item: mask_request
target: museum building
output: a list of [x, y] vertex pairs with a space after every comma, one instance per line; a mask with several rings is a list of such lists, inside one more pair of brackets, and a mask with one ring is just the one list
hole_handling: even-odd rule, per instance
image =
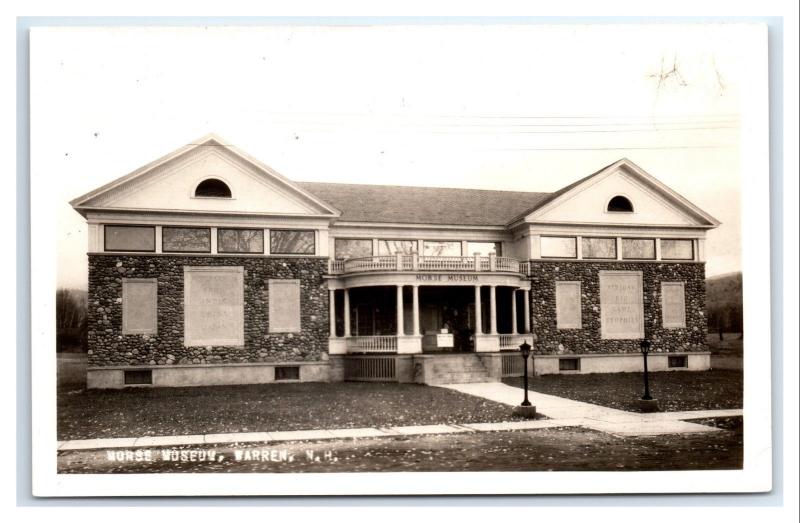
[[211, 134], [70, 202], [88, 223], [88, 387], [95, 388], [134, 386], [177, 386], [304, 381], [366, 380], [429, 383], [491, 381], [523, 372], [518, 347], [525, 340], [534, 347], [530, 370], [538, 374], [641, 371], [640, 340], [651, 339], [650, 370], [708, 370], [705, 307], [705, 235], [720, 222], [625, 158], [553, 193], [295, 182]]

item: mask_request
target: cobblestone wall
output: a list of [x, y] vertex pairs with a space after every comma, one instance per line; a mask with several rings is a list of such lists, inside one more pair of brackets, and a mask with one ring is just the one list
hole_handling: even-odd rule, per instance
[[[217, 257], [166, 255], [89, 255], [89, 297], [88, 366], [202, 364], [298, 361], [321, 361], [327, 359], [328, 319], [328, 291], [322, 277], [327, 267], [327, 260], [319, 258], [279, 258]], [[184, 347], [184, 266], [240, 266], [244, 268], [244, 347], [207, 346], [201, 347]], [[158, 282], [158, 332], [154, 335], [122, 335], [122, 277], [129, 278], [156, 278]], [[300, 279], [302, 332], [296, 333], [268, 333], [268, 280], [272, 279]]]
[[[531, 260], [532, 283], [531, 304], [532, 326], [535, 352], [540, 354], [621, 353], [639, 352], [639, 340], [623, 340], [601, 339], [599, 270], [641, 271], [643, 275], [643, 293], [645, 333], [653, 342], [652, 352], [690, 352], [707, 350], [706, 343], [707, 323], [705, 315], [705, 266], [701, 263], [572, 262]], [[559, 281], [581, 281], [581, 299], [582, 329], [558, 329], [556, 322], [555, 283]], [[662, 329], [661, 301], [661, 282], [685, 282], [686, 328]]]

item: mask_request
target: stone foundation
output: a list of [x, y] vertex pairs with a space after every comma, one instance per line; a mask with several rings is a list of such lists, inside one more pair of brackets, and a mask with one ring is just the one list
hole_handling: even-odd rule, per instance
[[[287, 362], [279, 367], [298, 367], [299, 379], [276, 380], [276, 365], [270, 364], [189, 365], [191, 366], [178, 365], [151, 367], [116, 367], [88, 368], [87, 373], [87, 388], [159, 387], [175, 387], [254, 384], [275, 383], [341, 381], [341, 377], [337, 380], [331, 380], [331, 369], [329, 363]], [[152, 374], [152, 384], [125, 384], [125, 371], [151, 370]]]

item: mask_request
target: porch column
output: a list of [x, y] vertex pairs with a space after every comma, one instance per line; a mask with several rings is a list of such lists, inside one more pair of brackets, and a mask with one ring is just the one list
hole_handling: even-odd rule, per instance
[[524, 306], [524, 319], [523, 317], [524, 325], [524, 333], [531, 333], [530, 322], [530, 292], [527, 288], [523, 290]]
[[335, 289], [329, 289], [329, 315], [330, 337], [336, 337], [336, 325], [335, 302]]
[[488, 288], [490, 288], [490, 299], [489, 297], [490, 305], [490, 334], [497, 334], [496, 308], [496, 285], [492, 285]]
[[351, 337], [350, 320], [350, 310], [349, 289], [344, 289], [344, 337]]
[[517, 289], [512, 288], [511, 293], [511, 317], [512, 321], [511, 328], [511, 334], [517, 334], [518, 329], [517, 328], [517, 301], [516, 297], [517, 295]]
[[403, 305], [403, 285], [396, 285], [397, 293], [397, 336], [404, 336], [404, 328]]
[[474, 287], [475, 291], [475, 334], [483, 334], [482, 323], [481, 298], [481, 288], [478, 284]]
[[412, 297], [413, 297], [412, 302], [413, 329], [412, 335], [417, 336], [420, 334], [419, 307], [419, 285], [415, 285], [411, 287], [413, 292]]

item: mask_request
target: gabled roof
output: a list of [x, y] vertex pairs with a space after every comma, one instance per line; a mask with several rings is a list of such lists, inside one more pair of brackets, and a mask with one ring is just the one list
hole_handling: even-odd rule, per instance
[[301, 187], [341, 210], [340, 220], [347, 222], [364, 222], [414, 224], [491, 226], [505, 226], [511, 219], [549, 197], [549, 193], [398, 186], [303, 182], [295, 182]]
[[535, 204], [509, 221], [509, 225], [525, 220], [534, 220], [536, 216], [547, 210], [556, 206], [562, 201], [583, 190], [591, 181], [608, 176], [622, 168], [628, 173], [660, 193], [679, 207], [693, 216], [706, 227], [716, 227], [720, 225], [719, 221], [654, 177], [630, 160], [626, 158], [622, 158], [558, 190]]
[[261, 174], [276, 181], [290, 188], [303, 198], [313, 203], [324, 210], [324, 214], [339, 216], [339, 211], [315, 195], [308, 192], [261, 161], [240, 150], [215, 134], [208, 134], [158, 159], [143, 166], [128, 174], [70, 201], [70, 205], [80, 212], [92, 207], [93, 203], [121, 188], [127, 186], [137, 180], [155, 172], [161, 167], [178, 160], [192, 151], [200, 148], [211, 147], [223, 149]]

